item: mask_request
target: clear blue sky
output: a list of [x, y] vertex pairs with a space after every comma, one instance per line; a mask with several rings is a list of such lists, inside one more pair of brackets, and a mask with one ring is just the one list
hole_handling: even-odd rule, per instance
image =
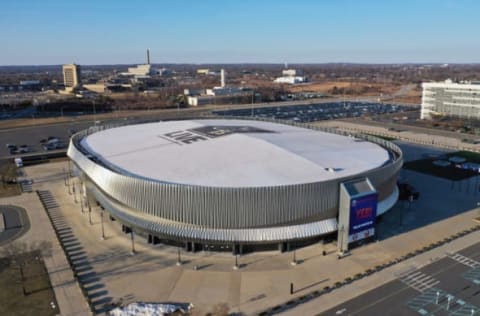
[[245, 62], [294, 63], [355, 62], [378, 63], [417, 62], [445, 62], [449, 63], [480, 62], [480, 0], [247, 0], [81, 0], [0, 0], [0, 65], [57, 64], [73, 62], [84, 64], [143, 63], [146, 48], [150, 48], [153, 63], [236, 63]]

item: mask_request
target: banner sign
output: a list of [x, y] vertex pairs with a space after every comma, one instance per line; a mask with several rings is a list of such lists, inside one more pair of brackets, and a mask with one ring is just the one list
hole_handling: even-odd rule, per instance
[[349, 243], [364, 239], [373, 236], [375, 233], [375, 225], [377, 209], [377, 201], [378, 203], [377, 193], [367, 195], [352, 199], [350, 205], [349, 237]]

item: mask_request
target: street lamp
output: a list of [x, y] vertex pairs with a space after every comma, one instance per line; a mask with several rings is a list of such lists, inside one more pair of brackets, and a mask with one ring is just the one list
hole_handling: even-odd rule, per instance
[[293, 266], [296, 266], [297, 265], [296, 254], [296, 249], [294, 249], [293, 252], [293, 258], [291, 262], [292, 267]]
[[96, 113], [95, 100], [93, 100], [93, 112], [94, 126], [96, 126]]
[[131, 232], [131, 255], [135, 255], [136, 251], [135, 252], [134, 239], [134, 232], [132, 227]]
[[101, 217], [101, 227], [102, 235], [101, 239], [104, 240], [105, 240], [104, 225], [104, 210], [102, 210], [100, 215]]
[[253, 118], [254, 114], [254, 90], [252, 89], [251, 105], [251, 115]]
[[177, 248], [177, 260], [176, 264], [177, 266], [181, 266], [182, 264], [180, 252], [180, 248]]
[[74, 202], [77, 203], [76, 194], [75, 186], [75, 182], [73, 180], [72, 183], [72, 189], [74, 198]]
[[238, 254], [235, 254], [235, 263], [233, 267], [234, 270], [238, 270], [239, 269], [238, 260]]
[[89, 224], [92, 225], [93, 224], [92, 221], [91, 213], [92, 213], [90, 206], [89, 208]]

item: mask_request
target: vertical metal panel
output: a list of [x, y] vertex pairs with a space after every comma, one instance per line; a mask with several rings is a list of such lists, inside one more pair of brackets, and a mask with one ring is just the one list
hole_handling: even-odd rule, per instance
[[[163, 219], [167, 220], [212, 228], [243, 228], [275, 226], [291, 222], [300, 223], [309, 221], [313, 218], [322, 218], [322, 214], [329, 214], [338, 207], [338, 184], [349, 177], [314, 183], [283, 186], [246, 188], [230, 188], [208, 187], [174, 184], [144, 179], [122, 174], [111, 166], [105, 166], [86, 157], [87, 153], [83, 153], [79, 142], [83, 136], [87, 135], [88, 131], [76, 134], [73, 138], [68, 149], [68, 155], [83, 172], [103, 191], [114, 200], [143, 213], [157, 216]], [[391, 182], [396, 176], [402, 165], [402, 154], [400, 149], [394, 144], [373, 137], [363, 137], [392, 151], [397, 155], [396, 160], [391, 163], [364, 173], [358, 176], [368, 176], [375, 187]], [[346, 133], [334, 131], [338, 134], [346, 135]]]

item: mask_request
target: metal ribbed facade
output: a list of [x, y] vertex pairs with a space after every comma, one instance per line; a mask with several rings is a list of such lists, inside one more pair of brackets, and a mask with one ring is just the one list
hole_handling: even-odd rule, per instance
[[[114, 166], [107, 166], [100, 163], [80, 145], [80, 140], [93, 131], [83, 131], [73, 136], [67, 154], [81, 171], [86, 179], [94, 185], [94, 195], [107, 209], [124, 222], [154, 233], [169, 235], [190, 240], [206, 240], [236, 242], [262, 242], [306, 238], [334, 231], [338, 209], [339, 183], [347, 178], [341, 178], [327, 181], [294, 185], [263, 187], [246, 187], [238, 188], [172, 184], [139, 178], [116, 171]], [[395, 144], [375, 138], [355, 135], [378, 144], [393, 154], [391, 163], [357, 176], [367, 176], [379, 192], [380, 201], [392, 194], [397, 175], [402, 165], [402, 152]], [[326, 130], [287, 122], [287, 124], [346, 135], [335, 130]]]

